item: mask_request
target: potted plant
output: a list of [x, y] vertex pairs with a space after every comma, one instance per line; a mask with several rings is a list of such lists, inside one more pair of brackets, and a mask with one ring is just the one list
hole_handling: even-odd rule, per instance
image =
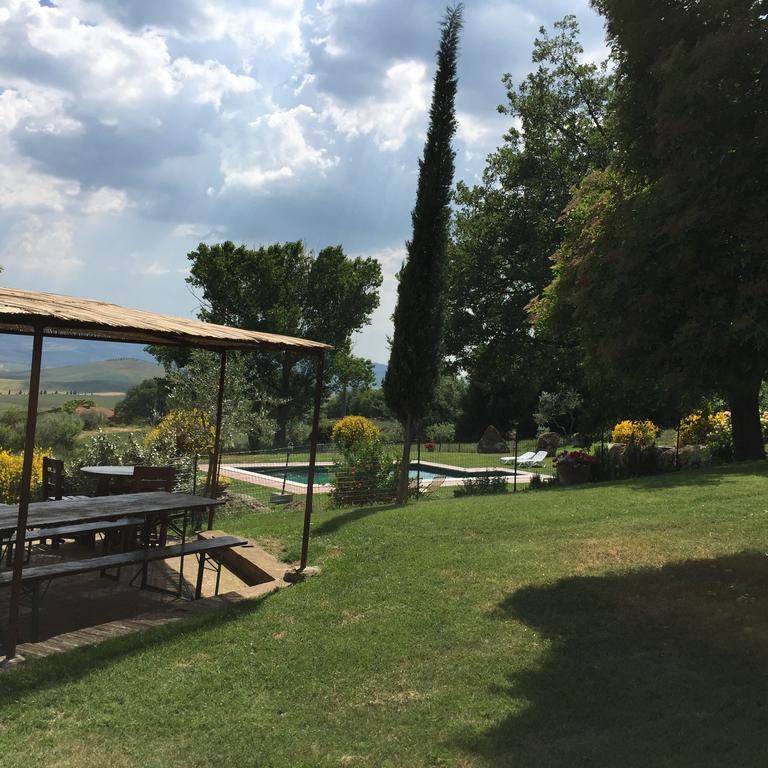
[[582, 451], [569, 451], [565, 450], [558, 454], [555, 460], [555, 464], [559, 481], [564, 485], [575, 484], [580, 484], [588, 482], [592, 473], [592, 469], [596, 462], [595, 456]]

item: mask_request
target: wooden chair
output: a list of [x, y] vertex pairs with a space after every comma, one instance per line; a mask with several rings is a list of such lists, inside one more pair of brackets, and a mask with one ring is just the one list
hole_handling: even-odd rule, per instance
[[140, 492], [163, 491], [172, 492], [175, 484], [176, 476], [176, 468], [168, 466], [135, 466], [134, 468], [131, 486], [131, 492], [135, 493]]
[[[176, 468], [169, 466], [135, 466], [134, 468], [131, 486], [131, 492], [136, 493], [158, 491], [172, 492], [175, 484], [176, 476]], [[149, 528], [144, 531], [145, 541], [151, 545], [165, 546], [169, 527], [167, 515], [161, 514], [158, 520], [150, 522]]]
[[62, 499], [64, 461], [48, 457], [43, 457], [42, 478], [42, 495], [44, 500], [50, 501]]
[[[84, 496], [63, 496], [63, 483], [64, 461], [49, 457], [43, 457], [42, 478], [42, 494], [43, 500], [50, 501], [56, 501], [64, 499], [70, 500], [75, 499], [88, 498]], [[61, 536], [51, 537], [51, 542], [54, 549], [56, 550], [65, 537]], [[91, 535], [80, 537], [84, 543], [91, 545], [95, 542], [95, 538]]]

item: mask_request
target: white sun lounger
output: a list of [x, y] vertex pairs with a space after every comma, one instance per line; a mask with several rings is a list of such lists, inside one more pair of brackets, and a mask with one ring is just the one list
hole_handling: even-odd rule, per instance
[[[535, 452], [529, 451], [517, 457], [517, 464], [523, 463], [528, 461], [535, 456]], [[515, 456], [505, 456], [500, 458], [500, 462], [504, 464], [515, 464]]]
[[518, 459], [518, 466], [527, 466], [531, 467], [536, 466], [544, 466], [544, 461], [547, 457], [548, 453], [545, 449], [537, 452], [530, 458], [524, 461]]

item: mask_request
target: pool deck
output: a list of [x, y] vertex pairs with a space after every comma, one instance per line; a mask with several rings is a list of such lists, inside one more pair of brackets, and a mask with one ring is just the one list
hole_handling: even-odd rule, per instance
[[[254, 471], [259, 468], [267, 470], [284, 470], [285, 462], [266, 463], [261, 462], [250, 465], [254, 469], [248, 469], [248, 464], [232, 465], [221, 465], [220, 470], [221, 475], [238, 481], [270, 488], [279, 491], [283, 488], [283, 479]], [[440, 470], [465, 473], [472, 476], [476, 473], [504, 473], [508, 483], [514, 482], [514, 470], [508, 466], [473, 467], [469, 468], [429, 461], [422, 460], [421, 465], [425, 471], [439, 474]], [[305, 494], [308, 484], [285, 480], [285, 491], [290, 493]], [[517, 484], [527, 484], [535, 473], [517, 470]], [[334, 487], [330, 484], [315, 483], [314, 492], [320, 494], [329, 493]], [[463, 484], [465, 477], [446, 477], [444, 486], [455, 486]], [[306, 462], [289, 464], [289, 470], [308, 466]], [[333, 462], [322, 461], [317, 463], [318, 467], [333, 467]], [[430, 479], [423, 479], [419, 485], [423, 486], [429, 485]], [[550, 475], [541, 473], [541, 477], [550, 477]]]

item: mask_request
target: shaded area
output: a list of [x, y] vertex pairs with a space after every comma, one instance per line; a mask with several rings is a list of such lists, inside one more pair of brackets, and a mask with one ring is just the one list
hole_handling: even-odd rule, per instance
[[330, 534], [338, 530], [346, 525], [374, 514], [388, 510], [395, 509], [398, 505], [392, 504], [381, 506], [373, 506], [361, 508], [357, 508], [338, 514], [331, 518], [312, 528], [312, 534], [319, 536]]
[[88, 676], [100, 669], [107, 668], [126, 658], [143, 654], [164, 643], [176, 643], [188, 635], [214, 629], [256, 612], [273, 593], [269, 593], [261, 597], [242, 601], [205, 614], [186, 617], [182, 620], [133, 634], [114, 638], [97, 645], [86, 647], [28, 662], [10, 672], [0, 673], [0, 713], [4, 708], [15, 707], [24, 698], [50, 688], [56, 688]]
[[524, 588], [510, 595], [497, 607], [500, 619], [523, 621], [551, 642], [538, 665], [510, 675], [501, 693], [510, 697], [507, 716], [486, 732], [465, 735], [459, 745], [495, 766], [768, 766], [768, 581], [768, 555], [748, 551], [737, 555], [671, 564], [662, 568], [602, 576], [568, 578], [548, 586]]

